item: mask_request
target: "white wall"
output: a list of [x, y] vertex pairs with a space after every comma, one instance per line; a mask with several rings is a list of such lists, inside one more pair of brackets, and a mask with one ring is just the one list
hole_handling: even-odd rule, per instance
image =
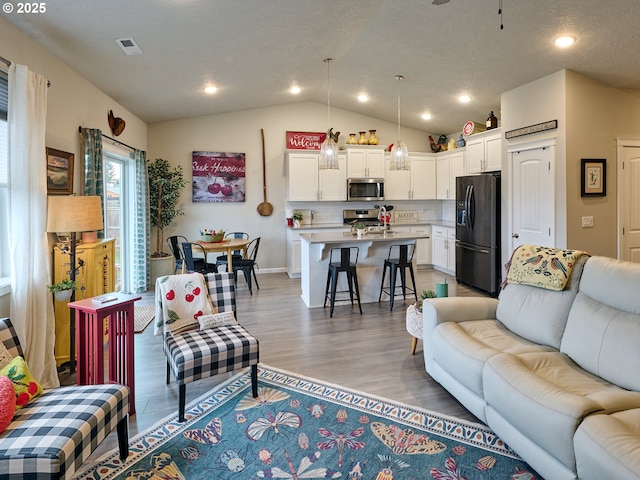
[[[46, 141], [47, 146], [75, 154], [75, 191], [81, 193], [80, 186], [83, 182], [78, 127], [100, 128], [104, 134], [112, 136], [107, 119], [108, 110], [113, 110], [115, 116], [123, 118], [127, 124], [125, 130], [117, 139], [145, 151], [147, 147], [147, 125], [52, 54], [0, 17], [0, 55], [13, 63], [27, 65], [31, 71], [44, 75], [51, 83], [48, 92]], [[35, 161], [45, 161], [44, 157]], [[5, 68], [3, 63], [0, 68]]]
[[[286, 173], [284, 157], [286, 131], [307, 131], [322, 132], [326, 130], [326, 105], [313, 102], [304, 102], [273, 107], [152, 124], [148, 126], [148, 159], [164, 158], [174, 165], [182, 165], [187, 180], [191, 181], [191, 151], [241, 152], [246, 154], [246, 198], [244, 203], [191, 203], [191, 188], [185, 189], [180, 199], [180, 208], [184, 209], [186, 216], [178, 217], [165, 231], [165, 235], [180, 234], [196, 239], [201, 228], [223, 228], [230, 231], [247, 231], [251, 237], [262, 236], [262, 242], [258, 263], [263, 271], [277, 269], [284, 271], [286, 267]], [[333, 108], [331, 114], [333, 132], [341, 131], [339, 142], [341, 146], [348, 138], [348, 134], [375, 129], [381, 146], [387, 146], [397, 140], [397, 125], [392, 123]], [[271, 217], [262, 217], [257, 212], [257, 207], [263, 200], [260, 128], [264, 129], [267, 172], [267, 199], [274, 207]], [[410, 151], [430, 151], [427, 133], [403, 127], [400, 135]]]
[[[113, 110], [115, 115], [124, 118], [126, 122], [126, 129], [119, 138], [123, 142], [143, 150], [147, 148], [147, 125], [128, 111], [26, 35], [22, 33], [0, 17], [0, 55], [13, 63], [27, 65], [31, 71], [44, 75], [51, 83], [48, 92], [46, 142], [47, 146], [75, 154], [74, 184], [74, 192], [82, 193], [83, 176], [82, 157], [80, 151], [79, 126], [101, 129], [103, 133], [112, 136], [108, 126], [107, 115], [109, 110]], [[9, 316], [9, 295], [0, 297], [0, 316]], [[46, 162], [44, 151], [40, 157], [31, 160], [37, 162]], [[3, 63], [0, 68], [6, 69]]]
[[508, 207], [510, 180], [510, 166], [507, 161], [507, 149], [530, 142], [553, 139], [556, 145], [555, 172], [556, 191], [555, 204], [555, 216], [556, 246], [564, 247], [567, 241], [566, 224], [566, 133], [566, 93], [566, 71], [562, 70], [504, 93], [501, 95], [502, 133], [515, 129], [537, 124], [552, 120], [558, 120], [558, 129], [518, 137], [503, 141], [502, 184], [502, 246], [503, 265], [509, 260], [511, 253], [506, 246], [510, 245], [510, 213]]

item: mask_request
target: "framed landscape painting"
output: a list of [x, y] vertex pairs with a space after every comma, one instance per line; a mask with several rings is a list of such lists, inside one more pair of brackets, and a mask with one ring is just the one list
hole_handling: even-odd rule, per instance
[[73, 178], [74, 154], [46, 147], [47, 169], [47, 194], [64, 194], [68, 195], [73, 193]]

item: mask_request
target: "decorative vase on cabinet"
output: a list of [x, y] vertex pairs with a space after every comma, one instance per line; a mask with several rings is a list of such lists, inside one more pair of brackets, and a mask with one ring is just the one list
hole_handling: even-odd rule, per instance
[[356, 138], [356, 134], [355, 133], [351, 133], [349, 134], [349, 138], [346, 142], [346, 144], [351, 145], [356, 145], [358, 142]]
[[376, 134], [376, 130], [369, 130], [369, 134], [368, 143], [370, 145], [378, 145], [379, 143], [378, 139], [375, 134]]
[[360, 135], [359, 139], [357, 143], [360, 145], [367, 145], [368, 143], [368, 141], [366, 137], [366, 132], [364, 131], [362, 131], [358, 133]]

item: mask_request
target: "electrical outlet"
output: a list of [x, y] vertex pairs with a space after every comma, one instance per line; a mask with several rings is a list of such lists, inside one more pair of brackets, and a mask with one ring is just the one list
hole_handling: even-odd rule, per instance
[[582, 228], [589, 228], [594, 226], [593, 220], [593, 216], [583, 216], [582, 219]]

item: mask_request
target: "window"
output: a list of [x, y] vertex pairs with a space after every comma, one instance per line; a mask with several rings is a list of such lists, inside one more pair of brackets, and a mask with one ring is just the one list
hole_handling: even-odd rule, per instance
[[8, 148], [8, 130], [7, 126], [8, 110], [8, 75], [4, 72], [0, 71], [0, 293], [3, 286], [2, 279], [10, 277], [10, 261], [8, 255]]

